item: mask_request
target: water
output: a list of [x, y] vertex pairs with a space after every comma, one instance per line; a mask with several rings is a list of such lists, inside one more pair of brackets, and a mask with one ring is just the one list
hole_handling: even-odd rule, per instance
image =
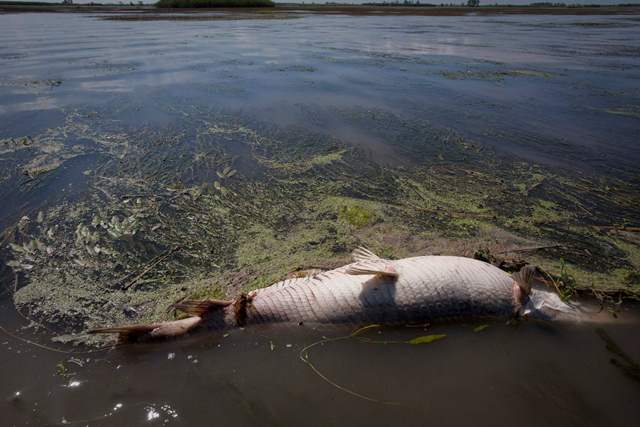
[[[6, 336], [0, 337], [3, 380], [0, 385], [1, 407], [4, 425], [161, 425], [200, 425], [214, 422], [225, 425], [385, 425], [399, 421], [407, 425], [507, 425], [516, 420], [523, 425], [597, 425], [633, 426], [640, 416], [638, 405], [639, 384], [609, 362], [612, 355], [594, 331], [594, 325], [524, 324], [513, 326], [491, 322], [485, 330], [473, 332], [477, 324], [390, 329], [370, 329], [361, 335], [380, 341], [405, 341], [424, 334], [443, 333], [448, 337], [426, 345], [374, 344], [348, 340], [324, 343], [309, 350], [309, 361], [335, 385], [325, 382], [298, 358], [302, 348], [326, 337], [346, 336], [352, 331], [332, 327], [319, 330], [305, 327], [264, 327], [235, 330], [228, 335], [205, 332], [167, 343], [131, 345], [106, 352], [67, 355], [43, 350]], [[640, 318], [637, 309], [625, 310], [615, 322], [610, 316], [604, 327], [630, 357], [640, 359], [637, 332]], [[6, 305], [2, 309], [4, 326], [17, 327]], [[340, 386], [364, 396], [357, 397], [336, 388]]]
[[[168, 125], [182, 117], [167, 111], [166, 104], [204, 105], [244, 113], [279, 126], [295, 125], [330, 134], [350, 143], [377, 136], [335, 114], [339, 108], [385, 109], [408, 119], [419, 117], [443, 127], [451, 127], [476, 140], [531, 158], [572, 168], [630, 171], [638, 160], [637, 140], [638, 72], [640, 48], [637, 23], [627, 16], [403, 17], [306, 16], [299, 19], [196, 22], [113, 22], [77, 14], [21, 14], [2, 16], [3, 39], [9, 42], [0, 47], [2, 98], [0, 104], [3, 137], [30, 134], [60, 121], [59, 110], [77, 106], [105, 106], [119, 119], [139, 126], [147, 123]], [[523, 70], [534, 74], [499, 75]]]
[[[297, 19], [133, 22], [104, 21], [94, 14], [0, 14], [0, 216], [3, 299], [0, 324], [11, 336], [0, 333], [0, 405], [4, 425], [268, 424], [355, 425], [470, 425], [635, 425], [640, 418], [637, 383], [614, 365], [593, 324], [565, 325], [527, 323], [517, 327], [496, 323], [477, 333], [472, 324], [367, 331], [367, 337], [402, 342], [423, 334], [445, 333], [446, 339], [424, 345], [362, 343], [352, 338], [312, 347], [310, 361], [335, 384], [330, 385], [298, 358], [303, 347], [323, 338], [348, 335], [352, 330], [266, 327], [234, 331], [228, 336], [200, 333], [178, 341], [83, 354], [53, 352], [19, 340], [26, 339], [65, 351], [80, 351], [49, 340], [52, 335], [69, 341], [91, 326], [167, 319], [167, 305], [186, 295], [234, 297], [239, 291], [271, 283], [297, 268], [345, 262], [351, 248], [364, 243], [398, 257], [424, 252], [473, 254], [473, 245], [564, 245], [534, 253], [531, 260], [554, 272], [562, 268], [597, 286], [634, 286], [639, 268], [637, 235], [624, 229], [640, 225], [637, 163], [640, 132], [640, 28], [633, 16], [372, 17], [301, 15]], [[616, 320], [604, 316], [606, 330], [634, 360], [640, 360], [637, 308], [631, 307]], [[13, 304], [48, 329], [37, 330], [14, 311]], [[336, 386], [344, 387], [372, 400], [349, 394]]]

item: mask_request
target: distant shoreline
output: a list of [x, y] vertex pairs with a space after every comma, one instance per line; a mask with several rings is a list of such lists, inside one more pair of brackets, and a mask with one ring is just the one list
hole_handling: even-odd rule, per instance
[[[454, 16], [477, 15], [513, 15], [517, 14], [540, 15], [640, 15], [640, 5], [614, 6], [584, 6], [560, 7], [538, 6], [483, 6], [479, 7], [403, 6], [343, 5], [278, 4], [267, 11], [259, 8], [212, 8], [190, 9], [159, 9], [151, 5], [136, 6], [118, 5], [85, 5], [37, 4], [18, 4], [14, 2], [4, 3], [0, 2], [0, 13], [26, 13], [31, 12], [76, 13], [96, 12], [105, 13], [120, 13], [135, 12], [141, 20], [167, 19], [161, 15], [176, 13], [192, 15], [183, 18], [188, 19], [204, 19], [196, 15], [213, 11], [235, 13], [277, 14], [298, 11], [320, 14], [333, 14], [361, 16], [371, 15], [376, 16], [394, 15], [407, 16]], [[137, 20], [132, 16], [127, 20]]]

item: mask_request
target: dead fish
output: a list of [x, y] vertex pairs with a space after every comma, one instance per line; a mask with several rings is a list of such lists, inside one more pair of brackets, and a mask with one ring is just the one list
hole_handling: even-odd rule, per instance
[[179, 302], [175, 307], [191, 316], [184, 319], [147, 325], [135, 325], [96, 329], [91, 333], [118, 333], [121, 340], [168, 337], [181, 335], [204, 323], [213, 328], [219, 329], [268, 323], [327, 324], [350, 323], [410, 324], [452, 319], [505, 318], [526, 316], [545, 319], [575, 315], [576, 311], [547, 286], [544, 274], [535, 266], [526, 266], [516, 273], [511, 275], [485, 262], [469, 258], [452, 256], [423, 256], [394, 260], [382, 259], [364, 247], [353, 251], [353, 263], [331, 270], [304, 277], [294, 277], [240, 296], [233, 301], [215, 300], [197, 300]]

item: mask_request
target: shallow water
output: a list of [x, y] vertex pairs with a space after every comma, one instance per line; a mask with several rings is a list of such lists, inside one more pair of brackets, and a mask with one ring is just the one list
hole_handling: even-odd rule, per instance
[[[56, 310], [29, 313], [52, 328], [34, 333], [6, 300], [0, 307], [0, 326], [13, 335], [68, 351], [48, 338], [59, 333], [76, 333], [89, 326], [151, 318], [188, 290], [188, 280], [227, 270], [251, 269], [237, 254], [267, 265], [257, 252], [302, 262], [295, 256], [326, 244], [338, 255], [345, 253], [361, 230], [311, 227], [340, 216], [329, 210], [299, 214], [307, 193], [386, 203], [383, 221], [393, 225], [389, 205], [427, 203], [408, 215], [412, 234], [466, 230], [448, 213], [514, 217], [524, 203], [552, 200], [561, 206], [544, 230], [565, 230], [580, 254], [552, 252], [546, 259], [606, 265], [598, 273], [633, 267], [634, 238], [575, 228], [587, 224], [638, 226], [640, 213], [636, 206], [640, 131], [640, 25], [623, 16], [390, 17], [302, 16], [297, 19], [134, 22], [103, 21], [93, 14], [0, 14], [0, 229], [17, 235], [12, 254], [2, 245], [0, 268], [7, 293], [15, 289], [7, 262], [20, 271], [16, 287], [25, 305], [50, 301]], [[0, 411], [5, 425], [134, 425], [138, 424], [307, 425], [469, 425], [635, 425], [640, 418], [639, 385], [608, 361], [612, 357], [592, 326], [526, 323], [517, 327], [491, 323], [483, 332], [472, 331], [476, 324], [366, 331], [368, 336], [387, 341], [405, 341], [424, 334], [447, 333], [446, 339], [424, 345], [362, 343], [353, 339], [327, 343], [310, 351], [312, 363], [336, 384], [327, 383], [298, 358], [300, 350], [323, 337], [347, 336], [351, 330], [266, 327], [233, 332], [228, 337], [204, 333], [173, 342], [74, 355], [48, 351], [0, 333]], [[432, 167], [442, 171], [444, 192], [469, 192], [443, 179], [470, 168], [469, 163], [484, 155], [496, 163], [478, 163], [487, 175], [476, 174], [485, 198], [451, 206], [434, 191], [430, 202], [416, 190], [395, 193], [400, 182]], [[496, 194], [519, 195], [509, 184], [501, 187], [505, 170], [522, 166], [539, 175], [549, 172], [564, 174], [557, 191], [533, 191], [544, 181], [524, 181], [528, 199], [491, 201]], [[636, 308], [605, 324], [605, 329], [634, 360], [640, 359]], [[152, 271], [127, 294], [118, 284], [179, 244], [185, 248]], [[287, 233], [297, 226], [313, 230], [299, 245], [285, 245]], [[247, 247], [247, 235], [262, 237], [256, 223], [268, 229], [266, 243]], [[447, 150], [454, 139], [474, 147], [473, 151]], [[488, 179], [493, 169], [500, 170], [499, 180]], [[352, 396], [337, 385], [372, 399]], [[583, 216], [561, 217], [568, 209]], [[569, 188], [574, 179], [589, 185]], [[252, 220], [233, 222], [244, 215]]]
[[1, 136], [22, 136], [59, 123], [60, 111], [76, 107], [103, 107], [104, 116], [139, 126], [149, 123], [166, 126], [181, 119], [182, 115], [166, 106], [199, 105], [245, 114], [279, 126], [293, 125], [324, 132], [353, 144], [380, 136], [340, 115], [339, 108], [385, 109], [409, 120], [419, 117], [443, 128], [452, 127], [465, 136], [529, 158], [585, 171], [600, 170], [631, 173], [639, 155], [635, 145], [638, 138], [640, 31], [633, 19], [625, 16], [393, 17], [306, 16], [298, 19], [197, 22], [112, 22], [78, 14], [21, 14], [0, 16], [4, 45], [0, 46]]
[[[595, 326], [602, 326], [627, 354], [636, 361], [640, 359], [640, 341], [636, 338], [640, 320], [637, 309], [624, 310], [617, 319], [602, 316], [608, 323], [579, 325], [528, 323], [512, 326], [501, 323], [488, 323], [485, 330], [473, 331], [480, 324], [402, 328], [371, 328], [360, 335], [379, 341], [406, 341], [426, 334], [447, 334], [445, 338], [426, 345], [366, 343], [350, 339], [319, 344], [308, 351], [310, 363], [333, 384], [327, 383], [299, 359], [301, 350], [319, 340], [347, 335], [353, 331], [338, 328], [282, 327], [271, 326], [232, 331], [227, 335], [206, 331], [172, 342], [132, 345], [108, 351], [84, 354], [68, 354], [46, 351], [5, 335], [0, 336], [0, 362], [3, 367], [3, 380], [0, 384], [0, 405], [4, 425], [202, 425], [214, 423], [224, 425], [388, 425], [400, 422], [405, 425], [511, 425], [516, 419], [519, 425], [630, 426], [640, 421], [640, 385], [608, 361], [614, 356], [594, 331]], [[20, 323], [7, 318], [8, 306], [1, 307], [3, 326], [15, 329]], [[344, 387], [360, 397], [338, 389]]]

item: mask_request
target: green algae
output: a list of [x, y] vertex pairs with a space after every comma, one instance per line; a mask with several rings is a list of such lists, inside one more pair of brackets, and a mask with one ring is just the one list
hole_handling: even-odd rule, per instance
[[260, 158], [261, 163], [273, 169], [279, 169], [291, 173], [303, 173], [312, 169], [316, 166], [323, 166], [331, 164], [331, 163], [341, 161], [346, 151], [347, 150], [343, 149], [323, 154], [312, 155], [307, 158], [289, 162], [282, 162], [277, 160], [273, 160], [265, 158]]
[[[106, 324], [154, 321], [169, 318], [168, 307], [181, 298], [234, 298], [239, 293], [270, 285], [296, 271], [333, 268], [349, 261], [350, 250], [363, 244], [384, 257], [397, 258], [428, 253], [472, 256], [480, 246], [499, 252], [521, 247], [549, 247], [526, 254], [526, 258], [555, 274], [571, 276], [579, 286], [603, 288], [633, 287], [640, 267], [640, 246], [633, 233], [624, 232], [625, 225], [637, 223], [639, 197], [630, 184], [612, 177], [604, 179], [564, 174], [510, 158], [479, 147], [451, 131], [438, 131], [427, 123], [403, 121], [384, 111], [339, 110], [345, 118], [403, 144], [395, 146], [397, 157], [406, 158], [403, 165], [387, 164], [359, 147], [319, 134], [295, 128], [280, 129], [236, 116], [192, 109], [184, 112], [184, 126], [170, 131], [144, 128], [135, 131], [118, 126], [117, 122], [99, 122], [91, 113], [71, 112], [63, 126], [26, 139], [6, 140], [1, 146], [10, 156], [28, 149], [33, 156], [48, 155], [62, 165], [80, 151], [68, 142], [69, 135], [91, 141], [91, 148], [108, 159], [85, 174], [90, 186], [82, 198], [64, 200], [35, 212], [14, 227], [7, 244], [11, 267], [22, 277], [13, 301], [24, 312], [66, 334]], [[29, 157], [15, 156], [18, 171], [29, 163]], [[594, 218], [609, 218], [608, 224], [594, 223]]]
[[371, 211], [358, 205], [353, 205], [351, 206], [344, 206], [340, 208], [339, 215], [339, 219], [345, 221], [352, 226], [358, 228], [362, 228], [369, 225], [373, 223], [375, 219], [375, 214]]

